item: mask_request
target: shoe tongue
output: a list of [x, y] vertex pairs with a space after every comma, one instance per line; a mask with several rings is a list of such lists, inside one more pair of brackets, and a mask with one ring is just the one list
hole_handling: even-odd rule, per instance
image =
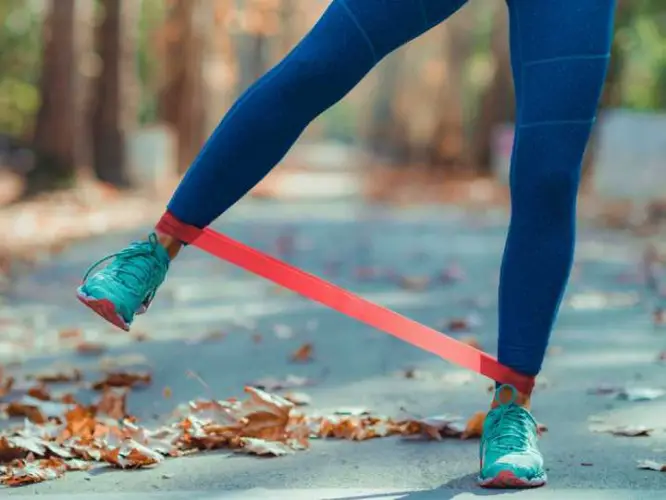
[[162, 260], [167, 263], [170, 263], [170, 258], [166, 248], [159, 243], [156, 243], [154, 249], [157, 255], [159, 256], [160, 260]]
[[516, 388], [510, 385], [502, 385], [496, 389], [492, 405], [493, 409], [499, 406], [508, 406], [514, 404], [525, 408], [529, 408], [530, 402], [529, 396], [519, 393]]

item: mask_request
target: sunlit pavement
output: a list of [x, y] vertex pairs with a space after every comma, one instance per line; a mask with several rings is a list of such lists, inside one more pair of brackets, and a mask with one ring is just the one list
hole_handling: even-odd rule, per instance
[[[489, 382], [386, 335], [316, 305], [190, 248], [183, 253], [149, 313], [136, 321], [134, 330], [148, 335], [146, 342], [109, 328], [74, 300], [74, 291], [87, 264], [142, 234], [112, 235], [78, 245], [22, 280], [0, 310], [1, 317], [12, 319], [7, 329], [10, 340], [0, 343], [0, 360], [24, 360], [25, 371], [56, 361], [94, 367], [96, 359], [74, 354], [56, 339], [63, 327], [82, 327], [88, 340], [109, 343], [109, 356], [130, 353], [145, 355], [154, 371], [153, 386], [130, 396], [130, 411], [145, 420], [168, 412], [177, 404], [197, 397], [222, 398], [241, 395], [244, 384], [262, 377], [309, 376], [320, 382], [306, 389], [314, 407], [323, 411], [345, 407], [361, 407], [392, 415], [403, 409], [419, 415], [451, 413], [465, 417], [487, 406]], [[666, 365], [657, 363], [659, 352], [666, 348], [666, 331], [652, 325], [650, 298], [635, 278], [642, 245], [623, 236], [581, 227], [577, 263], [534, 404], [536, 418], [549, 427], [541, 443], [547, 461], [550, 486], [537, 492], [511, 493], [515, 498], [618, 499], [666, 498], [666, 474], [636, 469], [638, 459], [666, 460], [666, 398], [637, 403], [588, 392], [602, 386], [665, 388]], [[333, 202], [325, 204], [294, 204], [242, 203], [217, 228], [254, 246], [285, 256], [290, 261], [438, 329], [449, 320], [472, 315], [481, 324], [470, 331], [487, 351], [494, 352], [496, 323], [495, 293], [507, 217], [500, 212], [472, 216], [448, 209], [426, 208], [395, 211], [371, 209], [355, 204]], [[310, 451], [283, 458], [263, 459], [212, 453], [167, 461], [154, 469], [132, 472], [104, 469], [89, 473], [68, 473], [64, 478], [0, 493], [8, 497], [131, 499], [238, 499], [265, 498], [312, 499], [467, 499], [486, 495], [473, 484], [479, 461], [476, 441], [410, 442], [392, 438], [362, 442], [316, 441]], [[396, 279], [438, 276], [452, 266], [464, 270], [464, 280], [451, 284], [435, 280], [422, 291], [396, 286]], [[590, 430], [597, 426], [643, 425], [655, 429], [649, 437], [618, 437]], [[306, 342], [313, 342], [315, 361], [301, 366], [288, 363], [289, 354]], [[11, 338], [25, 338], [26, 328], [35, 332], [29, 350]], [[409, 379], [400, 373], [410, 366], [423, 372], [423, 379]], [[226, 332], [223, 339], [209, 337], [210, 332]]]

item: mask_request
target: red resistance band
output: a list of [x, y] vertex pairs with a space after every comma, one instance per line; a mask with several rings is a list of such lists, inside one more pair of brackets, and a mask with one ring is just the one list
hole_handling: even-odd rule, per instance
[[523, 375], [501, 364], [493, 357], [477, 349], [440, 332], [365, 299], [331, 283], [210, 229], [200, 229], [180, 222], [168, 212], [160, 220], [157, 229], [178, 239], [193, 245], [208, 253], [288, 289], [422, 349], [501, 383], [511, 384], [524, 394], [530, 394], [534, 385], [534, 377]]

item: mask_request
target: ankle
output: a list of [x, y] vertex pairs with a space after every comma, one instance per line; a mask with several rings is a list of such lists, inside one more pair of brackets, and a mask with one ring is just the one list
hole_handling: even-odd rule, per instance
[[492, 402], [491, 403], [491, 410], [503, 404], [515, 404], [529, 410], [531, 405], [531, 393], [529, 394], [522, 393], [510, 386], [504, 385], [495, 389]]
[[161, 232], [156, 230], [157, 239], [160, 244], [164, 247], [168, 254], [170, 259], [173, 260], [178, 254], [183, 246], [183, 243], [172, 236]]

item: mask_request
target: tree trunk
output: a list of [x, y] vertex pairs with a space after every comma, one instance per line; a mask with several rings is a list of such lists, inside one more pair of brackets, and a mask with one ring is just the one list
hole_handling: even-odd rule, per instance
[[259, 0], [241, 0], [241, 32], [237, 42], [239, 67], [238, 94], [246, 89], [268, 70], [269, 66], [268, 50], [269, 46], [269, 37], [275, 34], [277, 27], [272, 16], [278, 14], [272, 10], [276, 6]]
[[159, 110], [161, 118], [173, 127], [178, 141], [178, 157], [177, 164], [180, 172], [184, 172], [197, 154], [206, 137], [206, 115], [204, 99], [205, 93], [202, 66], [204, 49], [206, 45], [206, 18], [208, 14], [207, 3], [211, 0], [169, 0], [165, 34], [165, 83], [160, 94]]
[[237, 65], [231, 31], [230, 21], [232, 9], [231, 3], [225, 1], [219, 1], [208, 4], [212, 11], [206, 29], [206, 53], [203, 64], [206, 98], [206, 134], [210, 134], [217, 125], [221, 118], [231, 105], [237, 80]]
[[404, 165], [410, 162], [411, 152], [408, 135], [404, 118], [398, 107], [398, 95], [401, 89], [401, 76], [406, 55], [404, 51], [398, 51], [388, 56], [377, 68], [377, 86], [374, 92], [374, 102], [370, 111], [370, 118], [367, 127], [367, 143], [371, 151], [383, 159], [393, 163]]
[[63, 187], [74, 182], [78, 169], [87, 167], [89, 163], [89, 137], [85, 123], [85, 109], [88, 103], [90, 77], [95, 68], [90, 52], [92, 21], [92, 4], [73, 0], [52, 0], [49, 5], [49, 14], [45, 17], [43, 37], [43, 59], [40, 86], [41, 103], [36, 122], [33, 140], [37, 153], [37, 161], [34, 169], [28, 174], [26, 196], [44, 190]]
[[497, 126], [515, 120], [515, 104], [508, 38], [508, 18], [506, 10], [503, 5], [495, 14], [492, 29], [490, 47], [493, 69], [493, 73], [490, 83], [482, 94], [473, 132], [471, 149], [474, 165], [480, 173], [490, 173], [492, 156], [492, 143], [493, 133]]
[[96, 38], [97, 50], [103, 65], [95, 86], [95, 102], [91, 118], [93, 141], [93, 163], [96, 176], [101, 180], [119, 187], [129, 187], [127, 171], [126, 144], [126, 135], [136, 125], [138, 89], [135, 73], [136, 26], [141, 5], [141, 0], [102, 0], [104, 18], [97, 30]]
[[29, 184], [32, 180], [39, 185], [33, 186], [35, 190], [47, 189], [73, 179], [75, 174], [75, 104], [74, 83], [75, 69], [74, 52], [75, 0], [52, 0], [49, 13], [45, 19], [43, 46], [43, 63], [40, 87], [41, 104], [37, 118], [34, 136], [34, 142], [39, 158], [37, 166], [33, 172], [39, 178], [28, 178]]
[[449, 172], [454, 172], [469, 164], [465, 131], [464, 108], [464, 70], [468, 55], [471, 50], [471, 41], [470, 32], [472, 19], [468, 16], [469, 12], [462, 10], [453, 22], [441, 27], [442, 45], [441, 85], [438, 90], [433, 108], [437, 114], [437, 118], [427, 150], [427, 157], [430, 167]]

